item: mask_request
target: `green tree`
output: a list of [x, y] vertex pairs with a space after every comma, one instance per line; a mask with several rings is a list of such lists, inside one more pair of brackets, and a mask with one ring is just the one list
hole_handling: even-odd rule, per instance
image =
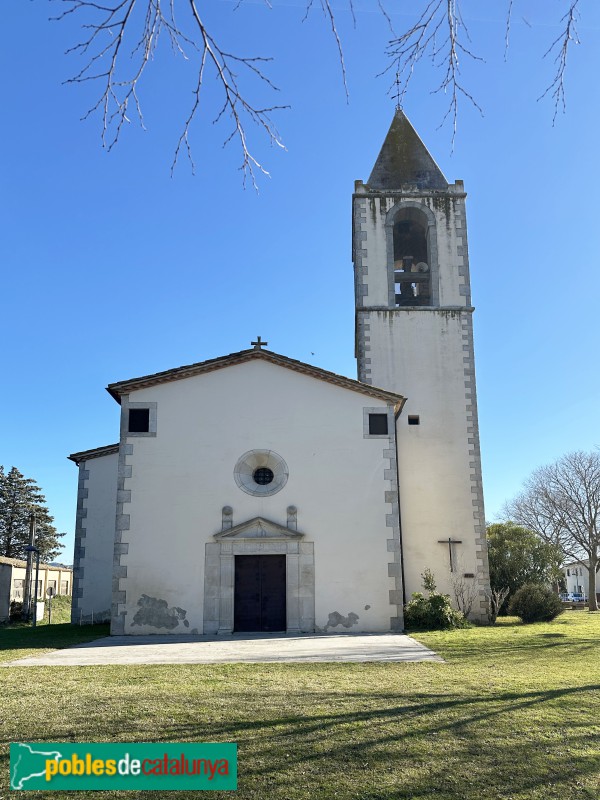
[[34, 513], [36, 517], [36, 538], [35, 545], [40, 551], [41, 561], [52, 560], [61, 551], [59, 539], [66, 534], [57, 532], [53, 524], [53, 517], [49, 514], [44, 496], [34, 480], [26, 477], [14, 466], [6, 473], [4, 467], [0, 465], [0, 556], [24, 559], [26, 555], [25, 549], [29, 544], [30, 515]]
[[509, 593], [502, 607], [503, 612], [507, 607], [510, 599], [519, 588], [526, 584], [557, 584], [561, 574], [560, 568], [563, 558], [562, 550], [555, 545], [544, 541], [532, 531], [508, 520], [507, 522], [487, 525], [487, 535], [491, 590], [509, 589]]

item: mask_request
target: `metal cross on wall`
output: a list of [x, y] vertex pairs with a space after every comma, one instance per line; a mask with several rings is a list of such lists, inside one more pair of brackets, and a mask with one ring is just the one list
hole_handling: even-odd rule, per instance
[[455, 540], [449, 537], [448, 539], [438, 540], [438, 543], [446, 544], [448, 545], [450, 568], [450, 572], [454, 572], [454, 567], [453, 550], [452, 545], [462, 543], [462, 540]]
[[264, 347], [268, 346], [268, 342], [264, 342], [262, 341], [260, 336], [257, 336], [257, 341], [253, 342], [251, 342], [251, 345], [255, 348], [253, 349], [261, 350], [262, 347]]

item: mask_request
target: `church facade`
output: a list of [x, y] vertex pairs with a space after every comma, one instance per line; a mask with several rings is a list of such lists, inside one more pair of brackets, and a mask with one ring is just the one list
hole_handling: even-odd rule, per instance
[[464, 190], [461, 181], [449, 185], [402, 111], [397, 111], [368, 182], [357, 181], [353, 198], [353, 252], [355, 272], [357, 381], [272, 352], [258, 339], [247, 351], [109, 385], [108, 390], [121, 407], [120, 442], [69, 456], [79, 467], [72, 620], [110, 618], [112, 634], [210, 634], [252, 631], [323, 632], [403, 631], [403, 606], [420, 587], [422, 572], [432, 570], [440, 590], [472, 598], [472, 618], [485, 619], [488, 577], [477, 416]]

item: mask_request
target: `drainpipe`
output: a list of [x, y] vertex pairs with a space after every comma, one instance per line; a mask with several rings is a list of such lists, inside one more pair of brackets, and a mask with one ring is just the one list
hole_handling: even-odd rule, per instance
[[404, 563], [402, 525], [401, 502], [400, 476], [399, 473], [399, 460], [398, 441], [397, 420], [400, 414], [401, 407], [395, 415], [395, 424], [396, 428], [395, 433], [395, 443], [397, 475], [398, 505], [398, 518], [400, 549], [400, 563], [402, 586], [402, 591], [403, 605], [406, 605], [407, 600], [406, 595], [406, 589]]

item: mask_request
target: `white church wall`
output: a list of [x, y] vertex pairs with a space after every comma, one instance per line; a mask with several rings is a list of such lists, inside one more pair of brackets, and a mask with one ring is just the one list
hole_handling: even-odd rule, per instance
[[[289, 505], [297, 508], [297, 529], [304, 534], [303, 542], [314, 542], [316, 627], [325, 630], [378, 631], [390, 630], [390, 619], [398, 610], [389, 602], [396, 583], [389, 576], [391, 531], [387, 517], [393, 509], [385, 494], [390, 485], [389, 439], [363, 437], [363, 409], [368, 406], [387, 410], [384, 402], [263, 361], [253, 361], [183, 380], [135, 391], [123, 402], [156, 403], [156, 437], [129, 437], [124, 441], [132, 451], [120, 468], [125, 477], [123, 492], [131, 492], [131, 502], [125, 502], [122, 509], [128, 528], [121, 533], [127, 550], [120, 558], [118, 616], [125, 612], [123, 629], [126, 634], [203, 632], [203, 595], [205, 547], [221, 529], [223, 506], [233, 508], [233, 526], [260, 515], [285, 527]], [[252, 449], [273, 450], [287, 462], [290, 479], [278, 493], [268, 497], [254, 497], [239, 489], [234, 479], [234, 467], [242, 455]]]
[[112, 577], [117, 491], [118, 452], [90, 459], [79, 463], [80, 471], [78, 513], [75, 548], [72, 622], [109, 620], [111, 607]]
[[[476, 433], [472, 407], [474, 389], [465, 369], [472, 362], [465, 348], [470, 340], [470, 320], [457, 311], [426, 311], [422, 309], [404, 309], [395, 315], [383, 310], [371, 312], [369, 321], [371, 372], [372, 384], [401, 392], [408, 398], [398, 422], [398, 447], [402, 540], [406, 597], [421, 589], [421, 575], [427, 567], [434, 572], [440, 589], [453, 595], [453, 583], [459, 573], [477, 576], [483, 566], [480, 541], [483, 533], [475, 527], [481, 524], [477, 490], [481, 489], [474, 444]], [[449, 550], [440, 541], [449, 538], [462, 542], [453, 546], [454, 572], [450, 573]], [[419, 425], [408, 425], [409, 417], [418, 417]]]
[[[373, 382], [392, 388], [401, 384], [408, 399], [397, 425], [403, 555], [407, 597], [421, 589], [421, 575], [427, 567], [434, 572], [441, 590], [452, 593], [448, 546], [440, 544], [439, 540], [451, 538], [463, 542], [452, 547], [459, 572], [477, 574], [470, 464], [462, 351], [462, 324], [459, 315], [451, 313], [430, 315], [421, 311], [406, 310], [399, 320], [381, 312], [371, 316], [372, 361], [374, 365]], [[408, 417], [419, 417], [419, 425], [408, 425]], [[418, 357], [422, 352], [428, 353], [427, 359]]]

